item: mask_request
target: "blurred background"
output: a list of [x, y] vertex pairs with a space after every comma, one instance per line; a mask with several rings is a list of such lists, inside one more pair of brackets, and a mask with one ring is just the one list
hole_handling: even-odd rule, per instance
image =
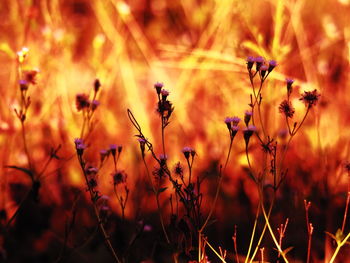
[[[348, 186], [348, 174], [344, 167], [349, 157], [350, 119], [349, 88], [350, 28], [348, 21], [350, 10], [350, 0], [295, 0], [291, 1], [273, 0], [197, 0], [193, 1], [171, 0], [136, 0], [132, 1], [106, 0], [2, 0], [0, 6], [0, 90], [1, 94], [0, 113], [0, 206], [2, 213], [2, 224], [13, 215], [31, 185], [30, 178], [21, 171], [6, 166], [27, 167], [27, 160], [23, 145], [21, 125], [14, 111], [20, 104], [17, 53], [25, 46], [30, 50], [23, 66], [24, 70], [39, 69], [36, 85], [30, 86], [28, 92], [31, 102], [26, 121], [26, 140], [36, 171], [41, 171], [52, 150], [62, 145], [57, 154], [59, 158], [52, 161], [40, 179], [39, 202], [27, 203], [13, 222], [9, 234], [2, 232], [0, 246], [4, 262], [55, 262], [59, 257], [64, 237], [65, 224], [71, 216], [76, 193], [85, 189], [84, 181], [75, 153], [74, 138], [79, 137], [83, 121], [82, 113], [76, 109], [75, 96], [79, 93], [92, 94], [94, 80], [98, 78], [102, 84], [98, 99], [100, 104], [94, 116], [94, 128], [85, 154], [89, 163], [99, 166], [99, 150], [108, 148], [110, 144], [122, 145], [123, 149], [118, 166], [126, 172], [130, 196], [126, 208], [126, 222], [120, 223], [120, 208], [113, 194], [111, 174], [114, 165], [110, 159], [99, 173], [99, 192], [111, 196], [110, 205], [112, 212], [114, 240], [121, 249], [138, 222], [146, 222], [150, 232], [144, 233], [130, 253], [130, 262], [139, 262], [154, 258], [154, 262], [168, 262], [157, 258], [157, 247], [151, 240], [160, 229], [154, 197], [150, 191], [134, 130], [125, 111], [130, 108], [141, 126], [145, 135], [154, 145], [156, 153], [161, 153], [161, 133], [159, 116], [156, 112], [157, 97], [153, 85], [157, 81], [164, 83], [175, 109], [165, 133], [168, 163], [171, 168], [179, 161], [186, 163], [181, 150], [185, 145], [194, 148], [197, 154], [194, 164], [194, 173], [209, 176], [204, 187], [204, 211], [208, 213], [217, 181], [218, 164], [224, 164], [229, 144], [229, 137], [224, 120], [228, 115], [243, 118], [249, 107], [251, 90], [246, 65], [246, 57], [250, 55], [276, 60], [279, 66], [270, 74], [263, 92], [263, 117], [269, 134], [282, 144], [287, 126], [277, 107], [286, 97], [285, 78], [295, 79], [292, 101], [296, 110], [295, 122], [301, 120], [305, 107], [299, 99], [302, 92], [316, 89], [322, 94], [317, 107], [312, 108], [303, 127], [293, 140], [284, 165], [288, 170], [288, 176], [278, 195], [271, 221], [275, 229], [289, 217], [290, 222], [286, 232], [285, 247], [294, 246], [288, 256], [295, 262], [305, 262], [307, 244], [304, 199], [312, 202], [309, 214], [314, 227], [312, 254], [313, 262], [322, 262], [330, 258], [335, 247], [325, 232], [335, 233], [342, 225]], [[232, 155], [224, 176], [224, 181], [215, 213], [217, 222], [209, 227], [206, 234], [215, 246], [219, 245], [233, 252], [232, 237], [235, 224], [238, 228], [238, 251], [241, 256], [246, 254], [258, 200], [258, 194], [252, 181], [246, 174], [247, 164], [242, 133], [238, 133], [234, 142]], [[88, 195], [79, 198], [77, 216], [81, 223], [70, 242], [72, 251], [64, 262], [109, 262], [108, 251], [96, 240], [83, 247], [72, 249], [85, 240], [94, 224]], [[276, 257], [271, 240], [267, 234], [262, 245], [265, 249], [267, 261]], [[162, 205], [165, 212], [169, 207], [170, 187], [162, 196]], [[343, 248], [338, 262], [350, 261], [348, 248]], [[155, 165], [150, 156], [145, 157], [151, 168]], [[168, 214], [164, 213], [164, 219], [170, 221]], [[130, 224], [120, 229], [119, 224]], [[345, 232], [350, 230], [349, 222]]]

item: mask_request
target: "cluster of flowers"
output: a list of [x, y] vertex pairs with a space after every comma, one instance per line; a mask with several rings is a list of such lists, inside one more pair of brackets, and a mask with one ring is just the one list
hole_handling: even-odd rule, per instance
[[[260, 56], [256, 57], [249, 56], [247, 59], [247, 67], [250, 77], [253, 78], [259, 71], [259, 75], [262, 81], [264, 81], [275, 67], [277, 66], [277, 62], [274, 60], [265, 61], [265, 59], [264, 58]], [[255, 63], [255, 72], [253, 72], [253, 67]]]
[[80, 111], [86, 109], [90, 109], [93, 111], [95, 111], [100, 104], [98, 100], [96, 100], [96, 95], [99, 90], [101, 86], [101, 84], [99, 80], [97, 78], [94, 83], [94, 95], [92, 100], [90, 100], [88, 95], [83, 93], [79, 94], [76, 95], [76, 107], [78, 111]]
[[[244, 122], [246, 127], [243, 130], [243, 134], [246, 144], [248, 145], [250, 138], [254, 133], [257, 129], [254, 125], [250, 125], [250, 121], [253, 113], [250, 111], [246, 111], [244, 117]], [[239, 129], [238, 125], [241, 120], [239, 117], [235, 116], [233, 117], [226, 117], [224, 121], [229, 131], [231, 140], [233, 140]]]
[[158, 106], [157, 111], [162, 117], [165, 122], [166, 123], [167, 123], [171, 115], [174, 110], [174, 108], [172, 104], [167, 98], [169, 94], [169, 91], [164, 89], [163, 86], [164, 86], [163, 83], [157, 82], [154, 85], [158, 98]]

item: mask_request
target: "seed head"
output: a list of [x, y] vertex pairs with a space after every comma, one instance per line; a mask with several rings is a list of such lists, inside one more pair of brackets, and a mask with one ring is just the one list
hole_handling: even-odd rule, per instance
[[114, 185], [118, 185], [122, 183], [125, 183], [126, 181], [127, 175], [124, 171], [118, 170], [117, 171], [111, 174], [112, 175], [113, 183]]
[[246, 126], [248, 126], [250, 121], [253, 114], [252, 111], [247, 111], [249, 110], [245, 111], [244, 120]]
[[90, 106], [90, 102], [88, 96], [89, 95], [83, 94], [77, 94], [76, 97], [76, 107], [78, 111], [85, 109], [83, 108], [88, 108]]
[[309, 108], [316, 105], [318, 101], [320, 96], [322, 95], [318, 94], [317, 90], [316, 89], [312, 91], [304, 91], [304, 94], [302, 94], [300, 100], [304, 102], [305, 105]]
[[100, 79], [95, 79], [94, 84], [94, 90], [96, 94], [99, 90], [101, 86], [101, 84], [99, 80]]
[[280, 104], [279, 108], [279, 112], [283, 114], [288, 118], [292, 118], [295, 112], [295, 110], [292, 105], [290, 101], [286, 100], [285, 100]]

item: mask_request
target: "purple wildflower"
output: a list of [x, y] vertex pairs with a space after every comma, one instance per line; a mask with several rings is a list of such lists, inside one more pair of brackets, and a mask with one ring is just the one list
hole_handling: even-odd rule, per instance
[[304, 91], [304, 93], [300, 99], [302, 101], [303, 101], [308, 108], [312, 108], [311, 107], [316, 105], [318, 101], [320, 96], [322, 95], [318, 94], [317, 90], [316, 89], [312, 91]]
[[162, 89], [164, 85], [163, 83], [157, 82], [154, 84], [154, 88], [155, 88], [158, 95], [160, 94]]

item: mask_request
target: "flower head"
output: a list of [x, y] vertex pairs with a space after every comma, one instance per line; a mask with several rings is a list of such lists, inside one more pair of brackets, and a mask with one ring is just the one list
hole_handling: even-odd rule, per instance
[[158, 95], [160, 94], [162, 89], [164, 85], [163, 83], [157, 82], [154, 84], [154, 88], [155, 88]]
[[77, 153], [77, 154], [81, 156], [86, 148], [86, 145], [84, 144], [82, 139], [80, 138], [75, 138], [74, 141]]
[[182, 178], [183, 178], [184, 169], [183, 168], [180, 162], [176, 163], [176, 164], [174, 168], [174, 173]]
[[21, 91], [25, 91], [28, 90], [28, 82], [25, 80], [21, 80], [19, 81], [20, 89]]
[[265, 61], [265, 59], [263, 57], [259, 56], [255, 58], [256, 66], [256, 71], [259, 71], [261, 67]]
[[247, 68], [249, 72], [252, 68], [254, 64], [255, 60], [256, 59], [252, 56], [248, 56], [246, 62], [247, 60]]
[[88, 108], [90, 106], [90, 102], [88, 96], [89, 95], [83, 94], [77, 94], [76, 97], [76, 107], [78, 111], [83, 110], [81, 109]]
[[126, 181], [127, 175], [124, 171], [118, 170], [117, 171], [111, 174], [112, 175], [113, 183], [114, 185], [118, 185], [122, 183], [125, 183]]
[[294, 82], [294, 80], [289, 78], [286, 78], [287, 91], [288, 97], [292, 92], [292, 86]]
[[245, 111], [244, 120], [245, 124], [247, 125], [245, 126], [248, 126], [250, 121], [253, 114], [252, 111], [247, 111], [249, 110]]
[[318, 94], [317, 90], [316, 89], [312, 91], [304, 91], [304, 93], [301, 97], [300, 100], [303, 101], [308, 108], [312, 108], [311, 107], [316, 105], [318, 101], [320, 96], [322, 95]]
[[288, 118], [292, 118], [295, 112], [295, 110], [292, 105], [290, 101], [286, 100], [285, 100], [279, 105], [279, 109], [280, 113], [282, 113]]
[[256, 133], [256, 127], [252, 125], [250, 125], [244, 129], [243, 132], [244, 139], [246, 143], [246, 145], [248, 145], [250, 138], [253, 134], [255, 131]]
[[270, 60], [269, 63], [268, 70], [269, 74], [277, 65], [277, 62], [274, 60]]

